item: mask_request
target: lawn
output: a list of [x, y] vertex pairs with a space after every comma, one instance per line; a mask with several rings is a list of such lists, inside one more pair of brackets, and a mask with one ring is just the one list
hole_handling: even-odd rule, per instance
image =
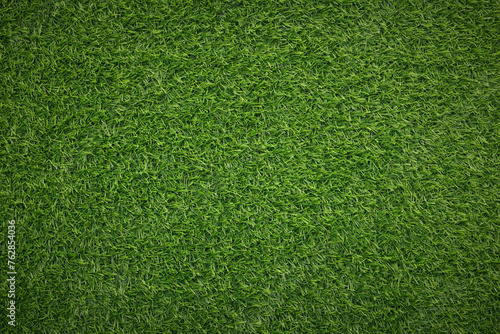
[[[0, 333], [500, 333], [500, 1], [391, 1], [304, 1], [142, 1], [41, 1], [13, 0], [0, 3], [0, 266], [4, 284], [1, 292]], [[6, 308], [15, 303], [13, 323]]]

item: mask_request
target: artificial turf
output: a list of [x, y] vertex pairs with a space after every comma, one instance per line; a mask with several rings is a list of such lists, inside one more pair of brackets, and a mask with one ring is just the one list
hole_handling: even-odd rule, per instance
[[448, 333], [500, 333], [499, 191], [500, 1], [492, 1], [112, 1], [17, 1], [0, 2], [0, 162], [1, 276], [7, 278], [7, 224], [16, 220], [16, 328], [7, 325], [7, 284], [3, 284], [0, 332], [30, 333]]

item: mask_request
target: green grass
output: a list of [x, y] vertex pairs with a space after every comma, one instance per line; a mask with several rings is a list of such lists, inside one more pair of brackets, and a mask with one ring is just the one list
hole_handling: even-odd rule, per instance
[[7, 324], [7, 284], [2, 285], [0, 332], [48, 333], [499, 333], [500, 303], [500, 151], [500, 37], [500, 1], [117, 1], [19, 1], [0, 3], [0, 161], [1, 277], [7, 278], [7, 221], [16, 219], [16, 329]]

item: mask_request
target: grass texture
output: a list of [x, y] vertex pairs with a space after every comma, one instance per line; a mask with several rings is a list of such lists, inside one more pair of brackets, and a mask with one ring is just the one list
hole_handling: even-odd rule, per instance
[[0, 198], [2, 278], [7, 276], [7, 221], [16, 219], [17, 289], [16, 329], [7, 326], [7, 285], [3, 284], [0, 332], [30, 333], [500, 333], [499, 167], [500, 1], [190, 1], [9, 1], [0, 4]]

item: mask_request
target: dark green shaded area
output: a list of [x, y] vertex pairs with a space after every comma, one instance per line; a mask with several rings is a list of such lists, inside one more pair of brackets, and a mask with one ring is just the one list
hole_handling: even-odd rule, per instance
[[[500, 3], [496, 1], [184, 1], [118, 1], [99, 2], [47, 1], [7, 1], [0, 3], [0, 169], [1, 267], [7, 273], [7, 221], [16, 219], [17, 289], [17, 332], [22, 333], [378, 333], [491, 333], [499, 331], [499, 125]], [[5, 306], [0, 327], [8, 329]], [[5, 284], [2, 305], [7, 305]]]

